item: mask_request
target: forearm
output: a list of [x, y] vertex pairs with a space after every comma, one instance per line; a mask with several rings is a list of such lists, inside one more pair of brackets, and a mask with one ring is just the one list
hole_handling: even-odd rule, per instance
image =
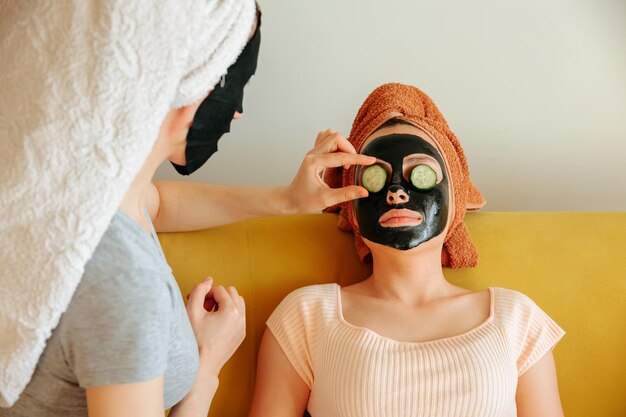
[[265, 188], [232, 186], [172, 181], [157, 181], [155, 185], [159, 195], [159, 206], [157, 214], [153, 222], [156, 230], [160, 232], [185, 231], [205, 229], [257, 217], [294, 214], [285, 187], [269, 187]]
[[200, 369], [195, 383], [185, 397], [171, 409], [169, 417], [206, 417], [208, 413], [212, 400], [217, 390], [219, 384], [219, 380], [216, 372], [211, 367], [205, 359], [201, 355], [200, 362]]

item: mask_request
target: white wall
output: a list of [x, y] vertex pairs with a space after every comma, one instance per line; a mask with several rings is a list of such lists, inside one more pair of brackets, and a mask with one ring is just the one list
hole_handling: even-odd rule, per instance
[[[542, 210], [547, 211], [626, 210], [626, 0], [484, 0], [466, 1], [264, 0], [261, 50], [259, 68], [246, 90], [243, 119], [233, 123], [232, 131], [220, 141], [220, 150], [190, 180], [227, 184], [272, 185], [288, 183], [297, 170], [301, 159], [312, 145], [317, 131], [330, 127], [348, 134], [354, 115], [369, 92], [381, 83], [395, 81], [417, 85], [433, 98], [460, 139], [469, 158], [471, 174], [487, 199], [487, 210]], [[156, 174], [161, 178], [180, 178], [168, 164]]]

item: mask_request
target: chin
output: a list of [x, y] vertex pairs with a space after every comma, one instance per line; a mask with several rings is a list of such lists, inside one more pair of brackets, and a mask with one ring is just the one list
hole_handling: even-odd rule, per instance
[[170, 156], [169, 161], [177, 165], [185, 166], [186, 164], [186, 158], [185, 153], [183, 148], [183, 151], [176, 154]]
[[395, 246], [391, 246], [377, 243], [362, 237], [363, 240], [372, 253], [379, 253], [385, 256], [419, 256], [421, 254], [435, 250], [440, 254], [442, 252], [445, 239], [445, 231], [438, 235], [416, 244], [414, 243], [400, 243]]

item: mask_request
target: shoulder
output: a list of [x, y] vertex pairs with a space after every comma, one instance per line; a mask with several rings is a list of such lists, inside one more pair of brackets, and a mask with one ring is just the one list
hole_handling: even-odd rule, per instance
[[493, 315], [495, 319], [505, 331], [514, 333], [520, 331], [528, 326], [530, 322], [536, 321], [537, 318], [546, 315], [540, 307], [528, 296], [520, 291], [510, 289], [493, 287]]
[[337, 299], [339, 292], [339, 286], [333, 283], [329, 284], [313, 285], [300, 288], [293, 291], [284, 298], [280, 305], [284, 308], [292, 309], [296, 309], [307, 315], [312, 314], [318, 314], [326, 312], [333, 312], [337, 307]]
[[163, 297], [173, 295], [174, 291], [171, 270], [160, 253], [156, 243], [148, 233], [143, 230], [119, 210], [111, 221], [109, 226], [85, 267], [81, 281], [73, 299], [98, 297], [100, 300], [108, 298], [135, 300], [134, 302], [163, 300]]
[[308, 304], [313, 303], [317, 304], [335, 301], [339, 288], [337, 284], [332, 283], [330, 284], [326, 284], [314, 285], [298, 288], [287, 295], [283, 300], [283, 302], [302, 304]]
[[106, 230], [85, 267], [85, 272], [93, 272], [97, 274], [113, 274], [130, 270], [135, 270], [170, 271], [157, 246], [151, 235], [143, 229], [119, 209], [111, 220]]
[[124, 317], [136, 317], [140, 320], [147, 317], [168, 314], [174, 309], [176, 298], [180, 293], [171, 274], [169, 267], [158, 251], [156, 244], [148, 234], [130, 220], [118, 212], [113, 218], [109, 227], [86, 265], [80, 282], [65, 314], [68, 322], [72, 318], [88, 317], [92, 320], [109, 321], [124, 320]]
[[526, 314], [531, 311], [539, 308], [535, 302], [530, 297], [523, 293], [515, 290], [497, 287], [492, 287], [494, 315], [500, 318], [505, 318], [513, 315]]
[[565, 334], [564, 330], [528, 296], [518, 291], [500, 288], [494, 288], [494, 299], [495, 317], [500, 328], [506, 336], [510, 347], [515, 357], [519, 376], [528, 369], [557, 343]]
[[106, 275], [86, 273], [78, 287], [67, 310], [71, 312], [79, 311], [82, 315], [88, 311], [106, 311], [107, 315], [122, 315], [132, 312], [142, 314], [153, 314], [157, 312], [167, 313], [173, 311], [176, 291], [173, 285], [169, 283], [167, 277], [160, 273], [148, 270], [135, 269], [124, 272]]
[[268, 321], [268, 326], [276, 325], [280, 322], [306, 327], [312, 325], [331, 320], [336, 316], [339, 288], [338, 284], [324, 284], [304, 287], [294, 290], [285, 297], [274, 311]]

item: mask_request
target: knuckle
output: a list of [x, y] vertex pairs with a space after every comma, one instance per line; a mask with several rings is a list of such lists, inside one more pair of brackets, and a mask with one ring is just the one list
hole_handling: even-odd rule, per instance
[[229, 312], [229, 316], [232, 320], [236, 322], [241, 320], [241, 316], [240, 312], [236, 308], [232, 308]]
[[316, 165], [318, 160], [318, 155], [314, 154], [308, 154], [305, 158], [305, 164], [308, 166]]
[[341, 136], [339, 133], [335, 132], [334, 132], [328, 136], [327, 139], [328, 142], [334, 143], [338, 142]]

